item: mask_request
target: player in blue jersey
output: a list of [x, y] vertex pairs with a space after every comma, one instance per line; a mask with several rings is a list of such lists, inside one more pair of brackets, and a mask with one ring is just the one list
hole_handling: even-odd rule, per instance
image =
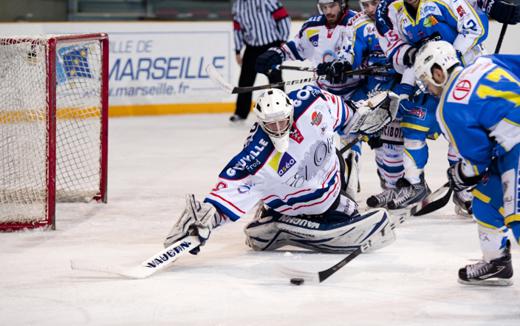
[[[482, 43], [487, 36], [488, 22], [486, 15], [481, 11], [473, 1], [459, 0], [455, 1], [441, 0], [398, 0], [394, 1], [384, 0], [379, 7], [376, 16], [376, 24], [380, 37], [380, 41], [385, 52], [392, 62], [395, 69], [403, 73], [402, 83], [393, 90], [404, 98], [408, 97], [416, 91], [415, 84], [415, 77], [411, 68], [418, 48], [426, 42], [433, 40], [446, 40], [454, 44], [460, 59], [466, 63], [470, 63], [483, 53]], [[400, 199], [393, 202], [388, 207], [400, 208], [420, 200], [426, 196], [429, 191], [423, 176], [419, 177], [418, 172], [422, 174], [428, 151], [426, 142], [420, 139], [426, 139], [426, 133], [437, 128], [433, 119], [418, 119], [412, 112], [421, 113], [415, 109], [417, 104], [412, 97], [410, 102], [405, 100], [401, 102], [403, 110], [400, 111], [402, 129], [406, 153], [404, 157], [405, 171], [405, 177], [401, 185], [408, 188], [401, 190]], [[471, 194], [466, 191], [455, 192], [453, 199], [456, 205], [456, 212], [461, 215], [471, 215]], [[455, 164], [460, 157], [451, 146], [448, 151], [448, 159], [451, 165]], [[422, 112], [434, 114], [431, 109], [423, 107]], [[424, 135], [417, 137], [422, 131]]]
[[417, 78], [427, 85], [430, 92], [441, 98], [437, 112], [437, 119], [445, 136], [464, 158], [448, 169], [448, 177], [454, 190], [460, 190], [474, 187], [473, 214], [478, 223], [478, 230], [483, 260], [475, 264], [469, 265], [459, 270], [459, 282], [470, 284], [511, 285], [513, 272], [511, 263], [510, 244], [507, 233], [510, 229], [517, 243], [520, 239], [520, 76], [520, 55], [497, 55], [480, 57], [473, 64], [463, 68], [452, 45], [444, 41], [427, 43], [418, 53], [414, 67]]
[[259, 202], [264, 203], [257, 212], [256, 219], [246, 226], [247, 244], [255, 250], [273, 250], [286, 245], [292, 245], [322, 252], [348, 252], [359, 246], [369, 245], [373, 248], [384, 246], [395, 238], [385, 209], [376, 209], [363, 214], [358, 213], [357, 204], [344, 193], [343, 162], [336, 153], [335, 135], [340, 129], [355, 130], [368, 135], [378, 131], [393, 118], [391, 112], [396, 112], [398, 98], [393, 94], [382, 93], [371, 98], [370, 102], [361, 102], [355, 112], [337, 96], [313, 86], [308, 86], [286, 95], [282, 90], [269, 89], [259, 97], [255, 109], [259, 122], [254, 125], [244, 147], [227, 165], [219, 175], [218, 183], [202, 202], [197, 201], [193, 195], [188, 195], [186, 209], [176, 222], [165, 242], [167, 246], [189, 234], [198, 234], [203, 242], [207, 239], [211, 230], [227, 221], [235, 221], [251, 211]]

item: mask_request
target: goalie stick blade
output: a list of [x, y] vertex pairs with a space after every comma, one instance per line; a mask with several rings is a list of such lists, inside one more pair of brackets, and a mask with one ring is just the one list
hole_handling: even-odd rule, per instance
[[71, 260], [71, 269], [75, 270], [84, 271], [96, 272], [108, 274], [116, 276], [121, 276], [126, 278], [135, 279], [140, 279], [147, 278], [155, 272], [154, 270], [139, 266], [132, 268], [125, 268], [121, 266], [111, 265], [97, 265], [93, 263], [85, 261], [77, 260]]
[[114, 275], [117, 275], [129, 278], [140, 279], [148, 277], [159, 271], [164, 269], [171, 265], [180, 257], [199, 246], [201, 245], [199, 238], [196, 236], [188, 236], [163, 249], [143, 262], [139, 265], [135, 267], [126, 269], [119, 266], [114, 266], [77, 261], [71, 261], [71, 268], [74, 270], [80, 270], [106, 273]]
[[213, 64], [208, 64], [206, 67], [206, 72], [212, 81], [220, 87], [225, 91], [230, 94], [234, 93], [234, 88], [231, 84], [224, 80], [224, 79], [221, 74], [217, 71]]
[[425, 199], [415, 206], [411, 207], [411, 215], [416, 216], [426, 215], [427, 214], [437, 210], [445, 206], [449, 202], [452, 192], [452, 190], [448, 182], [434, 192], [427, 196]]

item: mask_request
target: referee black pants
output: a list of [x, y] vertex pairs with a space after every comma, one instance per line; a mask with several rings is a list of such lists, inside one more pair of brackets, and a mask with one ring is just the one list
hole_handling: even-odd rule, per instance
[[[272, 47], [276, 47], [280, 46], [280, 42], [276, 42], [261, 46], [254, 46], [246, 45], [245, 51], [242, 60], [242, 65], [239, 79], [238, 86], [253, 86], [257, 75], [255, 68], [257, 57]], [[238, 94], [236, 105], [235, 114], [245, 119], [248, 115], [250, 111], [252, 100], [252, 92]], [[270, 83], [281, 82], [282, 80], [281, 71], [277, 70], [272, 72], [268, 78]]]

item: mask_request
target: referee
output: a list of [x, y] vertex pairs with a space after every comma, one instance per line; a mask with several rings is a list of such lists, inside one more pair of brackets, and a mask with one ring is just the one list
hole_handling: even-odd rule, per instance
[[[286, 10], [280, 2], [276, 0], [235, 0], [232, 11], [235, 49], [237, 63], [241, 66], [241, 69], [238, 86], [253, 86], [256, 76], [255, 66], [257, 57], [271, 47], [279, 47], [289, 38], [291, 20]], [[252, 97], [251, 93], [238, 94], [235, 113], [229, 120], [235, 122], [244, 121], [247, 117], [251, 107]], [[278, 69], [270, 74], [269, 79], [270, 83], [278, 82], [282, 81], [281, 72]], [[245, 45], [245, 51], [241, 58], [241, 50]]]

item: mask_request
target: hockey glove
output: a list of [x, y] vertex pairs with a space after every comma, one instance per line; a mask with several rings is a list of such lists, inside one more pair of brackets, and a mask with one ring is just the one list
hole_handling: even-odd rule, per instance
[[326, 80], [332, 84], [344, 83], [348, 79], [348, 74], [346, 74], [352, 70], [352, 65], [347, 61], [341, 61], [337, 60], [332, 62], [322, 63], [317, 66], [317, 75], [326, 75]]
[[488, 15], [490, 17], [501, 23], [510, 24], [515, 24], [520, 22], [520, 7], [517, 3], [512, 3], [511, 0], [477, 0], [478, 4]]
[[417, 49], [413, 47], [409, 47], [406, 51], [403, 59], [403, 63], [408, 67], [412, 68], [415, 62], [415, 58], [417, 53]]
[[448, 168], [447, 173], [448, 179], [450, 183], [450, 187], [457, 192], [462, 191], [471, 187], [477, 184], [481, 180], [482, 176], [480, 175], [468, 177], [463, 174], [462, 169], [463, 162], [459, 161], [453, 165]]
[[[186, 207], [170, 231], [164, 242], [164, 246], [167, 247], [176, 242], [189, 235], [197, 235], [201, 242], [201, 246], [205, 244], [206, 241], [209, 237], [212, 229], [221, 224], [223, 220], [221, 215], [212, 204], [197, 201], [192, 193], [186, 196]], [[191, 254], [197, 254], [200, 250], [200, 246], [190, 251]]]
[[379, 148], [383, 146], [383, 142], [381, 139], [381, 135], [379, 134], [374, 134], [376, 135], [372, 135], [368, 140], [367, 143], [372, 150]]
[[258, 73], [262, 73], [267, 75], [271, 74], [269, 73], [285, 60], [285, 54], [281, 49], [276, 47], [272, 47], [258, 57], [256, 61], [255, 69]]
[[359, 133], [368, 136], [375, 136], [396, 117], [397, 110], [399, 106], [399, 96], [392, 92], [383, 92], [373, 96], [366, 100], [356, 102], [353, 106], [355, 113], [351, 120], [348, 123], [345, 129], [345, 134], [354, 133]]

